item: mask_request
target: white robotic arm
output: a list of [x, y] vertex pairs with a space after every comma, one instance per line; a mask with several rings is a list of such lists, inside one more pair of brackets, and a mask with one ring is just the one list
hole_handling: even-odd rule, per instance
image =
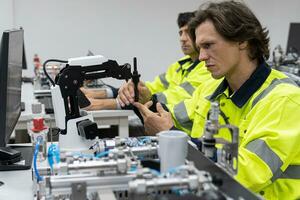
[[98, 65], [108, 61], [108, 59], [103, 56], [99, 55], [94, 55], [96, 56], [86, 56], [82, 57], [70, 58], [68, 60], [68, 65], [73, 66], [79, 65], [83, 67], [90, 66]]
[[[66, 114], [66, 110], [65, 106], [64, 99], [61, 92], [60, 85], [55, 84], [55, 85], [51, 87], [52, 98], [54, 110], [59, 112], [54, 112], [56, 121], [56, 126], [61, 130], [65, 130], [66, 128], [66, 119], [65, 121]], [[97, 56], [89, 56], [72, 58], [68, 59], [68, 66], [81, 66], [81, 67], [98, 65], [108, 61], [105, 57], [100, 55], [95, 55]]]

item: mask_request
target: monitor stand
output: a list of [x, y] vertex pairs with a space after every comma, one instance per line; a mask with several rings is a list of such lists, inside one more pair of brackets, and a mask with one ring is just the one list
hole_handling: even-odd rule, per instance
[[0, 147], [0, 171], [22, 170], [30, 169], [31, 167], [33, 155], [33, 151], [32, 146], [10, 146], [8, 147]]

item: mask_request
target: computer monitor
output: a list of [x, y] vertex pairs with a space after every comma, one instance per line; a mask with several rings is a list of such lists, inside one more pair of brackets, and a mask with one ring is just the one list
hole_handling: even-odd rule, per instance
[[21, 113], [21, 81], [22, 77], [23, 55], [23, 30], [10, 30], [3, 32], [2, 36], [0, 54], [0, 118], [0, 146], [4, 147], [9, 140], [12, 133]]
[[289, 53], [296, 53], [300, 54], [300, 23], [290, 23], [290, 26], [288, 39], [286, 52]]
[[[23, 60], [22, 69], [27, 70], [27, 63], [26, 54], [24, 40], [23, 41]], [[23, 30], [23, 27], [20, 27], [21, 30]], [[24, 34], [23, 32], [23, 36], [24, 38]]]
[[16, 29], [12, 30], [4, 31], [2, 35], [0, 50], [0, 170], [5, 169], [10, 169], [9, 165], [15, 167], [14, 164], [22, 159], [21, 153], [17, 151], [6, 146], [9, 141], [10, 137], [14, 130], [16, 124], [18, 120], [21, 113], [21, 93], [22, 75], [23, 57], [23, 53], [24, 31], [21, 29]]
[[23, 45], [23, 58], [22, 65], [22, 69], [26, 70], [27, 68], [27, 61], [25, 47], [24, 42]]

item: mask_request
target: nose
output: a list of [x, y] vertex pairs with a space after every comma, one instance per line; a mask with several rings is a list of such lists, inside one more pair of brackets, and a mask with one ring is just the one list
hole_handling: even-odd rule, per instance
[[199, 59], [200, 61], [204, 61], [208, 60], [208, 56], [209, 57], [207, 52], [205, 50], [201, 49], [200, 48]]
[[187, 41], [187, 34], [183, 32], [180, 37], [180, 41], [185, 42], [183, 41]]

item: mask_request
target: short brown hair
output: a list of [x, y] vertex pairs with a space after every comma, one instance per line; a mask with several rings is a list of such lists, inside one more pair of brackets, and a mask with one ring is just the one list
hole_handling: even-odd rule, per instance
[[195, 33], [195, 29], [206, 20], [210, 20], [214, 25], [218, 33], [224, 38], [229, 41], [242, 42], [248, 41], [249, 47], [249, 58], [253, 60], [262, 58], [267, 59], [269, 58], [269, 43], [268, 30], [262, 27], [260, 23], [256, 17], [248, 7], [244, 4], [240, 2], [232, 1], [225, 1], [217, 3], [211, 3], [202, 5], [197, 12], [195, 17], [190, 21], [189, 26], [189, 31], [192, 38], [194, 42], [196, 38]]

